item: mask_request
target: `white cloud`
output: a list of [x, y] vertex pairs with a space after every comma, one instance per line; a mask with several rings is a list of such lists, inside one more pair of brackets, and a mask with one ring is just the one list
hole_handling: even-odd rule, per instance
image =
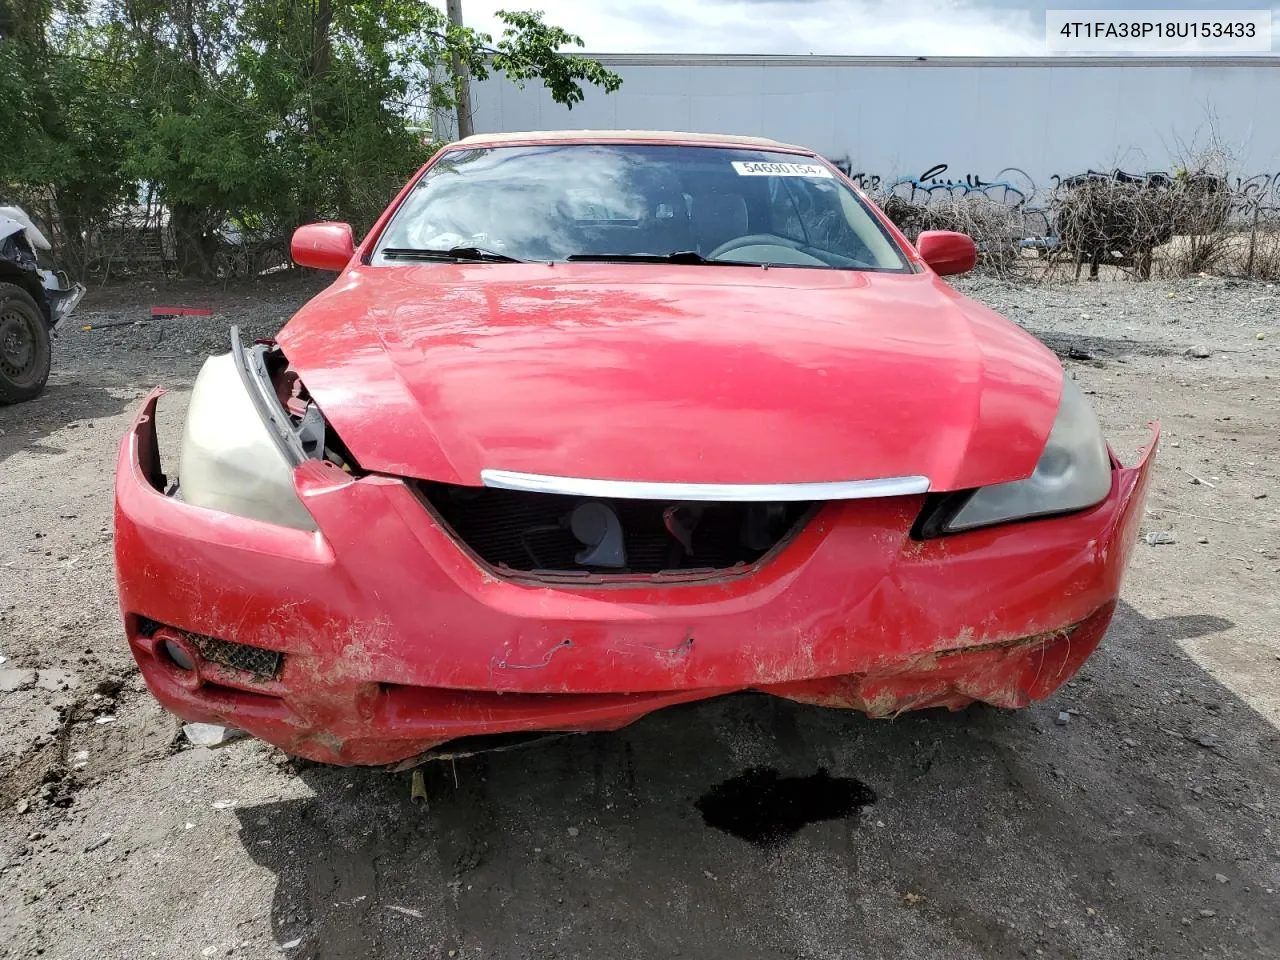
[[[500, 8], [544, 10], [548, 21], [583, 36], [586, 53], [856, 54], [879, 55], [1046, 55], [1045, 9], [1213, 9], [1229, 0], [463, 0], [466, 24], [499, 36], [501, 27], [494, 14]], [[1231, 0], [1230, 7], [1249, 7]]]
[[1032, 55], [1045, 53], [1042, 10], [1000, 8], [955, 0], [596, 0], [464, 0], [465, 23], [498, 37], [501, 27], [494, 14], [499, 8], [542, 9], [550, 22], [583, 36], [586, 51], [597, 53], [667, 52], [680, 53], [948, 55]]

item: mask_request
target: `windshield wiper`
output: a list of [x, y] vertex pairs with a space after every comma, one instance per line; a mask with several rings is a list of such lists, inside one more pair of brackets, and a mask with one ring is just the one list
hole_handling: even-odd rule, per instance
[[379, 252], [384, 257], [392, 259], [401, 259], [439, 261], [448, 260], [505, 263], [518, 263], [529, 262], [514, 257], [473, 246], [457, 246], [447, 249], [405, 248], [385, 248]]
[[647, 254], [643, 253], [631, 254], [620, 253], [616, 254], [572, 254], [565, 257], [566, 261], [664, 263], [732, 266], [759, 266], [759, 264], [740, 261], [707, 259], [695, 250], [685, 250], [664, 254]]

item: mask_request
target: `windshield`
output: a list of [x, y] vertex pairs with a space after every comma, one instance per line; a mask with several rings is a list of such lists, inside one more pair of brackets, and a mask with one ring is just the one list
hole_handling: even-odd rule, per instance
[[399, 263], [416, 253], [454, 251], [459, 255], [498, 254], [500, 259], [555, 261], [580, 258], [613, 260], [674, 258], [678, 262], [707, 262], [887, 271], [907, 271], [907, 261], [859, 197], [822, 164], [803, 155], [734, 147], [705, 147], [651, 144], [554, 145], [451, 150], [422, 176], [393, 217], [378, 246], [374, 263]]

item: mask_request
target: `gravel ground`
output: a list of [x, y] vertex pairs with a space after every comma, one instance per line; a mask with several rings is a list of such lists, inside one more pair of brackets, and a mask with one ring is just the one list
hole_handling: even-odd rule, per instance
[[[115, 446], [140, 398], [157, 382], [172, 388], [160, 411], [162, 450], [174, 451], [190, 381], [206, 352], [224, 350], [230, 322], [250, 336], [269, 336], [313, 290], [293, 278], [248, 291], [134, 286], [92, 291], [74, 328], [58, 340], [52, 384], [39, 401], [0, 410], [5, 518], [0, 537], [0, 933], [0, 957], [135, 958], [723, 957], [727, 958], [1280, 957], [1280, 482], [1280, 289], [1216, 279], [1033, 287], [973, 277], [957, 285], [1043, 337], [1088, 392], [1122, 457], [1143, 441], [1146, 420], [1161, 419], [1166, 433], [1143, 532], [1170, 532], [1173, 543], [1138, 546], [1115, 622], [1097, 654], [1053, 700], [1022, 711], [927, 712], [884, 722], [747, 694], [663, 712], [616, 734], [586, 736], [428, 769], [429, 810], [410, 804], [408, 775], [290, 766], [278, 752], [248, 739], [217, 750], [189, 747], [143, 689], [120, 635], [111, 571], [110, 512]], [[860, 814], [811, 824], [777, 843], [754, 844], [704, 824], [698, 798], [754, 766], [805, 777], [819, 769], [860, 782]], [[153, 302], [211, 304], [218, 316], [103, 327], [144, 317]]]

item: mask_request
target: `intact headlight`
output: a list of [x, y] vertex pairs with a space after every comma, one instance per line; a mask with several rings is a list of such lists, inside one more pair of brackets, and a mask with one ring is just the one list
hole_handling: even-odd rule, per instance
[[956, 532], [1013, 520], [1063, 513], [1087, 508], [1104, 500], [1111, 488], [1111, 462], [1099, 424], [1087, 400], [1073, 380], [1064, 375], [1060, 406], [1044, 451], [1032, 475], [1026, 479], [983, 487], [974, 492], [942, 528], [943, 532]]
[[246, 352], [240, 344], [238, 330], [232, 329], [233, 352], [207, 359], [192, 389], [181, 450], [178, 491], [185, 502], [241, 516], [304, 530], [316, 530], [316, 524], [299, 499], [293, 484], [294, 467], [309, 455], [305, 445], [308, 422], [295, 427], [275, 396], [260, 347]]

